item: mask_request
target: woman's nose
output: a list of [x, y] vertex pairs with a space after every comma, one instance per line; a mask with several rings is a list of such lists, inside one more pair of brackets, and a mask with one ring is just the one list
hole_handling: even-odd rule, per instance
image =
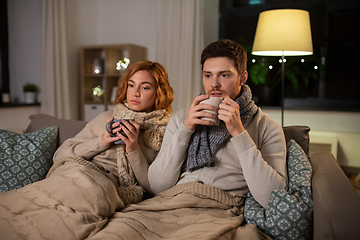
[[134, 96], [139, 97], [140, 95], [140, 93], [138, 89], [134, 91], [133, 94]]

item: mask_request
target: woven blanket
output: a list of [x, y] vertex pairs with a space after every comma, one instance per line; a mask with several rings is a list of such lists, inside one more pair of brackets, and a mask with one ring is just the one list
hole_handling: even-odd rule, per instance
[[114, 214], [116, 209], [121, 207], [122, 203], [117, 193], [116, 186], [93, 164], [80, 158], [69, 158], [58, 162], [51, 168], [46, 179], [34, 183], [17, 190], [8, 191], [0, 194], [0, 239], [38, 239], [65, 240], [76, 239], [84, 239], [97, 233], [107, 222], [110, 216]]
[[244, 197], [228, 193], [216, 188], [197, 183], [183, 183], [163, 192], [153, 198], [144, 201], [137, 204], [130, 205], [120, 212], [116, 212], [102, 230], [89, 239], [148, 239], [170, 239], [174, 240], [189, 239], [270, 239], [252, 225], [245, 225], [243, 214]]
[[175, 239], [253, 239], [258, 240], [270, 238], [262, 233], [252, 224], [245, 225], [243, 213], [244, 197], [228, 193], [214, 187], [210, 187], [199, 183], [187, 183], [178, 185], [152, 198], [136, 204], [132, 204], [125, 208], [117, 193], [116, 188], [112, 182], [93, 164], [80, 158], [70, 158], [58, 162], [51, 168], [46, 179], [34, 183], [17, 190], [0, 193], [0, 238], [5, 240], [28, 239], [70, 240], [75, 239], [127, 239]]

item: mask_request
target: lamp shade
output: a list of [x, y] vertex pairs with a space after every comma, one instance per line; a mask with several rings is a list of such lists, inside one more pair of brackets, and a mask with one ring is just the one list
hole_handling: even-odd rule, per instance
[[310, 20], [309, 14], [306, 10], [288, 9], [280, 9], [278, 10], [273, 10], [265, 11], [260, 13], [256, 30], [252, 52], [253, 55], [271, 56], [292, 56], [309, 55], [313, 54]]

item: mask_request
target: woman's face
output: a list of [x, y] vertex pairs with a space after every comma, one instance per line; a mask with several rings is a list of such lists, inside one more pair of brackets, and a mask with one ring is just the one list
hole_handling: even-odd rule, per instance
[[131, 110], [141, 112], [149, 112], [153, 111], [155, 102], [156, 94], [156, 88], [157, 90], [156, 82], [152, 75], [148, 71], [144, 70], [139, 70], [130, 77], [128, 81], [127, 93], [126, 97], [128, 103]]

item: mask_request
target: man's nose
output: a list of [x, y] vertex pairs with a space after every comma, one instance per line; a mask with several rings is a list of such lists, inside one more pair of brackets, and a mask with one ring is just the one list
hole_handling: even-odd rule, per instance
[[220, 82], [219, 82], [217, 77], [215, 77], [212, 82], [211, 87], [214, 88], [219, 88], [220, 86]]

